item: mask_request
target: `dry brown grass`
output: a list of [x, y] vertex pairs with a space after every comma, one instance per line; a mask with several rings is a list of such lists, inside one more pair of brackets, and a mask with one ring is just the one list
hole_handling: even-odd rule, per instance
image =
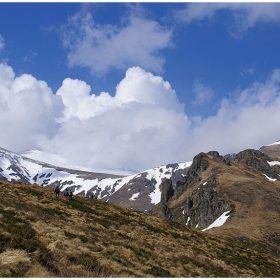
[[[233, 205], [230, 217], [222, 227], [214, 228], [204, 233], [210, 235], [221, 237], [225, 237], [242, 242], [248, 246], [253, 246], [259, 249], [269, 251], [280, 257], [280, 180], [274, 181], [270, 181], [258, 171], [254, 168], [243, 164], [234, 164], [228, 165], [219, 159], [208, 154], [209, 167], [204, 172], [198, 172], [198, 176], [202, 179], [198, 182], [194, 182], [188, 185], [178, 199], [171, 199], [167, 204], [173, 214], [173, 218], [185, 225], [186, 220], [175, 215], [180, 212], [181, 214], [188, 197], [193, 197], [192, 193], [199, 188], [207, 188], [207, 185], [203, 186], [203, 183], [215, 178], [216, 181], [215, 190], [219, 197], [232, 206]], [[161, 209], [159, 206], [154, 213], [161, 217]]]
[[2, 264], [0, 270], [0, 277], [152, 277], [230, 277], [278, 276], [280, 259], [273, 255], [264, 252], [261, 254], [256, 250], [240, 244], [206, 234], [171, 221], [165, 221], [138, 211], [134, 211], [115, 205], [96, 200], [75, 196], [72, 201], [55, 200], [52, 190], [33, 185], [0, 181], [0, 258]]

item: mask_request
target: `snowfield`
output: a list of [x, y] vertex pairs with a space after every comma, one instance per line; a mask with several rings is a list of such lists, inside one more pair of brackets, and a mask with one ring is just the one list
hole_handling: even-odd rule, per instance
[[81, 166], [77, 166], [72, 164], [64, 158], [58, 155], [40, 151], [38, 150], [26, 150], [28, 151], [21, 152], [19, 155], [38, 161], [52, 165], [58, 167], [62, 167], [77, 170], [92, 172], [100, 173], [104, 173], [116, 175], [130, 175], [134, 174], [132, 171], [124, 170], [99, 169], [96, 169], [92, 170], [86, 167]]

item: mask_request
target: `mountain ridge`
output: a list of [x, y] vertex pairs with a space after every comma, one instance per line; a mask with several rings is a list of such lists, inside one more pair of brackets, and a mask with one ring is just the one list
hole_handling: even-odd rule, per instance
[[72, 191], [75, 195], [94, 196], [105, 201], [110, 201], [128, 207], [147, 212], [151, 210], [160, 200], [160, 191], [159, 187], [163, 178], [172, 178], [174, 185], [183, 176], [187, 173], [190, 162], [175, 164], [170, 164], [151, 169], [135, 174], [127, 176], [92, 172], [87, 171], [75, 170], [64, 167], [58, 167], [48, 163], [26, 157], [21, 154], [17, 154], [7, 150], [0, 148], [0, 175], [2, 179], [6, 179], [12, 181], [21, 181], [53, 188], [58, 185], [62, 191], [67, 188]]
[[[67, 188], [77, 195], [90, 196], [94, 196], [104, 201], [121, 205], [125, 207], [156, 215], [162, 218], [173, 219], [175, 214], [176, 221], [194, 227], [204, 230], [223, 217], [227, 219], [229, 215], [225, 216], [225, 212], [231, 212], [233, 207], [217, 194], [216, 190], [219, 183], [217, 179], [213, 174], [225, 166], [229, 167], [233, 165], [244, 164], [247, 168], [251, 167], [255, 169], [270, 181], [277, 181], [280, 173], [280, 163], [276, 158], [270, 159], [269, 156], [263, 153], [261, 149], [255, 150], [250, 149], [234, 154], [229, 154], [221, 157], [217, 151], [205, 153], [200, 153], [191, 161], [178, 164], [170, 164], [131, 175], [122, 177], [117, 175], [97, 173], [85, 171], [72, 170], [64, 167], [58, 167], [36, 160], [24, 157], [20, 154], [16, 154], [4, 149], [0, 149], [0, 177], [7, 180], [7, 172], [10, 177], [9, 180], [33, 183], [52, 188], [56, 185], [59, 185], [61, 190]], [[214, 210], [209, 211], [201, 208], [196, 214], [193, 210], [195, 204], [206, 204], [202, 202], [205, 198], [209, 199], [207, 203], [216, 205]], [[200, 177], [199, 172], [205, 177], [210, 164], [209, 157], [218, 160], [218, 164], [212, 172], [214, 172], [207, 180]], [[171, 210], [177, 202], [178, 205], [185, 204], [174, 214]], [[197, 187], [190, 193], [188, 185], [193, 184]], [[280, 146], [278, 142], [264, 147], [269, 147]], [[193, 217], [185, 215], [188, 211], [192, 211]], [[7, 161], [3, 168], [3, 159]], [[245, 156], [246, 152], [250, 150], [249, 155]], [[195, 216], [201, 216], [199, 221]], [[35, 167], [40, 170], [34, 172]], [[30, 169], [34, 173], [29, 175]], [[10, 159], [10, 167], [7, 163]], [[22, 167], [22, 173], [19, 172]], [[37, 166], [29, 166], [33, 164]], [[9, 169], [12, 173], [8, 173]], [[205, 182], [201, 182], [202, 178]], [[238, 174], [235, 175], [238, 179]]]

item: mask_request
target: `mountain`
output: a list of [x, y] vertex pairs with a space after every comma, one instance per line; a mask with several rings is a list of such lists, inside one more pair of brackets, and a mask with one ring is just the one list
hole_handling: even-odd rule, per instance
[[248, 149], [238, 153], [233, 157], [233, 161], [226, 160], [215, 151], [206, 153], [200, 153], [195, 157], [187, 175], [177, 184], [173, 194], [166, 199], [164, 195], [167, 191], [170, 183], [167, 179], [162, 185], [163, 194], [161, 202], [153, 209], [152, 214], [159, 217], [172, 220], [182, 224], [191, 226], [216, 236], [228, 237], [234, 240], [241, 239], [248, 245], [268, 250], [280, 255], [280, 160], [276, 158], [272, 158], [258, 150]]
[[[198, 154], [192, 161], [178, 164], [171, 164], [147, 170], [139, 173], [126, 176], [70, 169], [66, 167], [58, 167], [5, 150], [0, 148], [0, 178], [4, 180], [26, 182], [52, 188], [58, 183], [62, 191], [66, 188], [71, 189], [75, 195], [89, 196], [93, 194], [101, 200], [148, 213], [164, 219], [172, 220], [212, 234], [226, 235], [235, 239], [235, 235], [244, 237], [244, 242], [254, 242], [273, 251], [279, 251], [280, 238], [279, 218], [279, 201], [280, 187], [279, 183], [280, 163], [274, 149], [280, 146], [279, 141], [270, 145], [264, 146], [258, 151], [250, 149], [238, 153], [222, 156], [216, 151]], [[256, 224], [255, 232], [252, 236], [252, 224]], [[51, 155], [43, 155], [49, 159]]]
[[[20, 153], [18, 154], [26, 158], [32, 159], [41, 162], [47, 163], [53, 166], [63, 167], [69, 169], [74, 170], [87, 171], [91, 172], [94, 171], [90, 169], [86, 167], [78, 166], [74, 166], [70, 163], [64, 158], [56, 154], [49, 153], [37, 150], [27, 150]], [[94, 172], [96, 173], [100, 173], [111, 174], [122, 176], [131, 175], [135, 173], [135, 172], [124, 170], [115, 170], [95, 169]]]
[[[163, 179], [168, 178], [172, 180], [174, 187], [178, 180], [187, 174], [191, 162], [176, 164], [171, 164], [151, 169], [136, 174], [128, 175], [130, 176], [112, 174], [93, 172], [75, 169], [59, 156], [37, 151], [27, 151], [19, 154], [0, 148], [0, 179], [5, 180], [27, 182], [53, 188], [58, 185], [62, 191], [67, 188], [77, 195], [91, 196], [92, 194], [102, 200], [122, 205], [126, 207], [148, 212], [160, 201], [161, 194], [160, 185]], [[63, 167], [53, 165], [53, 164], [59, 164]], [[43, 162], [44, 159], [49, 162]]]
[[218, 237], [172, 221], [159, 218], [113, 204], [80, 196], [74, 196], [72, 200], [66, 201], [61, 198], [56, 199], [51, 189], [26, 183], [6, 181], [0, 181], [0, 277], [34, 277], [38, 278], [71, 277], [75, 278], [110, 277], [126, 278], [155, 277], [193, 277], [278, 277], [280, 273], [279, 265], [280, 257], [275, 254], [243, 244], [238, 240], [233, 240], [222, 237]]

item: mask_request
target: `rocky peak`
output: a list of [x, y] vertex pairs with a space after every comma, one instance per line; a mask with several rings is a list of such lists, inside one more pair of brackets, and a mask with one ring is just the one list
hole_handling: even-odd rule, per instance
[[268, 164], [269, 161], [272, 161], [271, 158], [262, 152], [258, 150], [251, 149], [247, 149], [247, 150], [242, 151], [235, 155], [233, 161], [236, 165], [242, 163], [248, 166], [250, 166], [258, 170], [259, 172], [268, 176], [271, 178], [277, 179], [279, 177], [278, 174], [275, 169]]
[[195, 172], [199, 172], [199, 171], [203, 172], [204, 171], [208, 168], [209, 164], [208, 160], [209, 158], [207, 154], [202, 152], [200, 153], [194, 157], [193, 162], [190, 168], [190, 170], [193, 170]]
[[[163, 181], [161, 185], [162, 192], [161, 201], [157, 207], [152, 212], [162, 218], [174, 220], [183, 224], [187, 224], [193, 227], [197, 227], [202, 229], [208, 226], [218, 217], [226, 211], [230, 210], [229, 204], [221, 196], [216, 190], [219, 184], [214, 175], [219, 171], [215, 169], [218, 163], [218, 165], [228, 164], [229, 160], [226, 160], [215, 151], [211, 151], [207, 153], [202, 152], [195, 156], [188, 172], [183, 181], [177, 182], [173, 196], [172, 182], [168, 180]], [[205, 182], [205, 172], [210, 168], [217, 171], [213, 172], [209, 172], [210, 175]], [[203, 182], [201, 182], [204, 177]]]
[[193, 159], [192, 165], [190, 167], [189, 171], [185, 177], [183, 181], [178, 181], [176, 185], [175, 194], [174, 192], [174, 197], [177, 198], [183, 193], [190, 184], [200, 182], [201, 178], [199, 174], [207, 170], [210, 165], [210, 159], [221, 162], [222, 164], [226, 163], [224, 164], [230, 165], [230, 161], [228, 159], [224, 159], [217, 151], [211, 151], [207, 153], [202, 152], [195, 156]]

